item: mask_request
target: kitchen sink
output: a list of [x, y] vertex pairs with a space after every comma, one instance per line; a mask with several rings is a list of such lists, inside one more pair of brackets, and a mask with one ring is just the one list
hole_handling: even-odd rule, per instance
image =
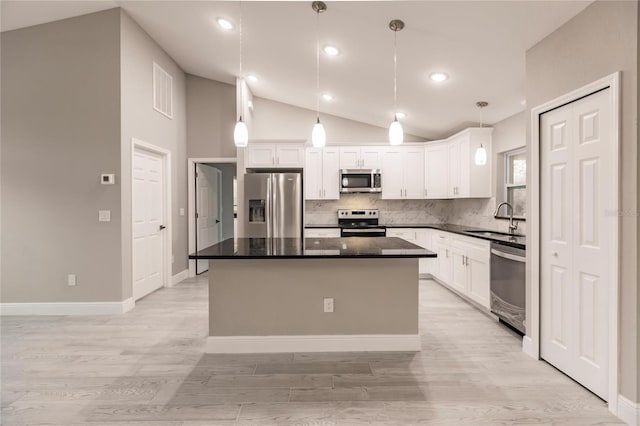
[[467, 233], [489, 237], [502, 237], [500, 238], [509, 237], [522, 237], [525, 235], [517, 234], [513, 234], [496, 231], [484, 230], [467, 230], [469, 231], [464, 231]]

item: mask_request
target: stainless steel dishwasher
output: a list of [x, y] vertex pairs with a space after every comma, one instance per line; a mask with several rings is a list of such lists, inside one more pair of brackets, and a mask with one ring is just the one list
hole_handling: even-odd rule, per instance
[[522, 334], [526, 334], [525, 324], [526, 314], [525, 264], [525, 250], [498, 243], [492, 241], [491, 248], [491, 265], [490, 270], [491, 274], [490, 289], [491, 293], [490, 302], [491, 311], [503, 321]]

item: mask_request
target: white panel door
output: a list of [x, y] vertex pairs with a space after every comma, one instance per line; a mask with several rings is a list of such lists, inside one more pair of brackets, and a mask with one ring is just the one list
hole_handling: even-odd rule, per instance
[[404, 198], [411, 199], [424, 199], [424, 147], [406, 147], [404, 154], [404, 164], [403, 168], [404, 172], [404, 185], [405, 191]]
[[438, 144], [433, 146], [427, 145], [425, 148], [425, 177], [426, 199], [442, 199], [449, 197], [449, 173], [448, 144]]
[[[196, 249], [200, 250], [210, 246], [219, 242], [222, 234], [221, 229], [222, 210], [221, 209], [221, 197], [222, 179], [220, 170], [203, 164], [198, 164], [197, 168], [196, 189], [196, 209], [197, 213], [196, 217], [197, 231]], [[208, 260], [197, 260], [196, 265], [196, 274], [202, 273], [208, 270], [209, 263]]]
[[329, 147], [323, 149], [322, 158], [322, 173], [323, 199], [330, 200], [338, 200], [340, 197], [340, 166], [339, 162], [340, 157], [338, 148], [327, 148]]
[[260, 167], [273, 167], [276, 163], [276, 144], [257, 143], [255, 144], [251, 144], [246, 148], [247, 158], [247, 167], [253, 168]]
[[133, 153], [132, 168], [133, 185], [132, 192], [133, 241], [132, 246], [133, 290], [134, 301], [139, 299], [161, 287], [164, 283], [164, 240], [163, 235], [165, 225], [164, 220], [163, 161], [162, 156], [136, 148]]
[[448, 179], [448, 198], [457, 198], [460, 184], [460, 165], [461, 159], [460, 144], [455, 142], [449, 144], [448, 149], [448, 172], [449, 170]]
[[360, 154], [360, 147], [340, 147], [340, 169], [358, 169], [361, 167]]
[[382, 162], [382, 149], [379, 147], [362, 147], [360, 154], [361, 162], [360, 160], [361, 168], [368, 169], [380, 169]]
[[276, 147], [276, 167], [285, 168], [296, 168], [304, 166], [304, 148], [302, 145], [286, 144], [278, 144]]
[[607, 227], [608, 219], [605, 207], [609, 205], [609, 195], [616, 176], [611, 176], [609, 152], [610, 119], [609, 94], [608, 89], [542, 115], [541, 124], [541, 357], [554, 365], [604, 399], [608, 400], [608, 287], [617, 284], [608, 281], [608, 268], [617, 267], [608, 263], [608, 251], [611, 245]]

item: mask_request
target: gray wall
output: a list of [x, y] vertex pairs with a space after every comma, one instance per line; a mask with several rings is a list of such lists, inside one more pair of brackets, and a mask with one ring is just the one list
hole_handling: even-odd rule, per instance
[[[2, 33], [1, 38], [1, 130], [2, 146], [1, 173], [2, 195], [2, 302], [60, 302], [121, 301], [123, 297], [120, 285], [120, 194], [122, 183], [120, 176], [120, 17], [117, 8], [84, 16]], [[100, 186], [100, 173], [116, 173], [116, 186]], [[111, 210], [111, 223], [98, 223], [98, 213], [100, 209]], [[77, 287], [66, 286], [68, 273], [77, 273]]]
[[[534, 107], [617, 71], [622, 71], [621, 92], [621, 131], [620, 162], [621, 172], [620, 257], [620, 393], [632, 401], [639, 401], [638, 364], [638, 331], [639, 325], [638, 304], [638, 176], [637, 121], [638, 93], [637, 89], [638, 71], [638, 2], [614, 2], [596, 1], [575, 17], [529, 50], [526, 55], [526, 86], [528, 111]], [[531, 271], [527, 272], [527, 285], [530, 292]], [[528, 173], [528, 185], [532, 178]], [[527, 129], [527, 138], [531, 134]], [[531, 150], [529, 143], [528, 156]]]
[[[122, 182], [131, 182], [131, 139], [135, 138], [171, 151], [172, 165], [172, 219], [171, 230], [173, 255], [175, 260], [172, 266], [172, 275], [187, 269], [188, 227], [186, 212], [187, 203], [186, 124], [186, 76], [178, 66], [155, 42], [148, 34], [122, 10], [121, 31], [121, 91], [122, 127], [121, 131], [122, 161]], [[123, 215], [122, 238], [122, 285], [125, 298], [130, 297], [132, 288], [131, 251], [131, 184], [123, 186], [122, 197]], [[152, 109], [152, 68], [154, 60], [173, 77], [173, 120]], [[185, 216], [179, 216], [179, 208], [185, 208]]]
[[235, 86], [215, 81], [192, 75], [187, 75], [186, 79], [187, 95], [187, 134], [188, 158], [236, 158], [236, 149], [233, 139], [233, 132], [236, 120], [236, 93]]
[[[312, 128], [316, 121], [316, 112], [314, 111], [254, 96], [253, 122], [250, 134], [250, 139], [310, 140]], [[388, 141], [388, 129], [371, 125], [326, 114], [321, 114], [321, 119], [327, 133], [327, 144], [333, 143], [384, 142]], [[405, 141], [425, 141], [421, 137], [405, 134]]]

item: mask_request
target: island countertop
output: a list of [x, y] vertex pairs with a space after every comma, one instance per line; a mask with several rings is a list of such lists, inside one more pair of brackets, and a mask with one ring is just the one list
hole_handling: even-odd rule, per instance
[[190, 259], [256, 259], [279, 258], [283, 259], [308, 258], [433, 258], [437, 257], [436, 253], [406, 241], [400, 238], [390, 237], [350, 237], [346, 238], [246, 238], [228, 239], [201, 250], [189, 256]]

